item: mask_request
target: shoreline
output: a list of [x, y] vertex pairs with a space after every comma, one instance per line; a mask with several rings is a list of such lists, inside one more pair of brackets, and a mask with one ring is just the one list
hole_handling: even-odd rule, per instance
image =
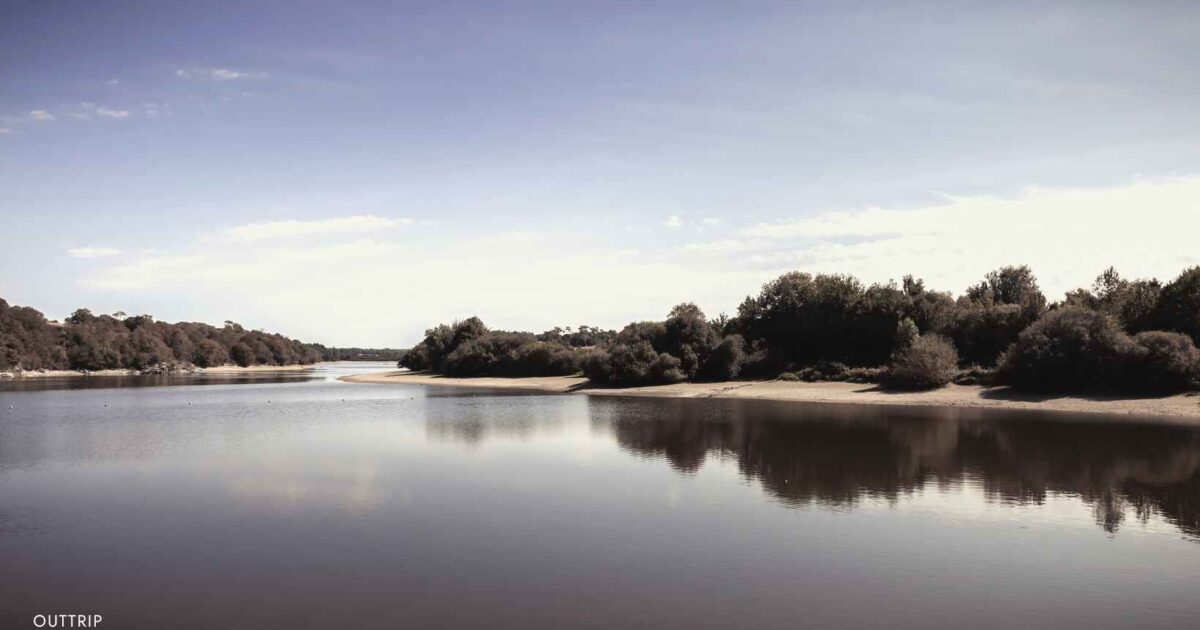
[[276, 366], [257, 365], [244, 367], [233, 365], [215, 367], [187, 369], [182, 369], [160, 373], [144, 374], [134, 369], [112, 369], [88, 371], [67, 370], [17, 371], [0, 371], [0, 378], [16, 380], [50, 378], [85, 377], [138, 376], [188, 376], [210, 374], [229, 374], [282, 371], [301, 371], [314, 369], [314, 365], [298, 365]]
[[564, 394], [572, 393], [605, 396], [754, 399], [811, 403], [885, 405], [980, 409], [1010, 409], [1057, 412], [1117, 415], [1133, 418], [1143, 416], [1200, 424], [1200, 396], [1182, 394], [1173, 396], [1134, 398], [1110, 396], [1039, 395], [1013, 392], [1003, 387], [950, 385], [942, 389], [920, 392], [894, 392], [882, 390], [875, 385], [843, 382], [735, 381], [716, 383], [690, 383], [624, 388], [606, 388], [591, 386], [584, 376], [505, 378], [501, 377], [453, 378], [425, 372], [390, 371], [386, 372], [341, 376], [339, 380], [350, 383], [395, 384], [524, 390]]

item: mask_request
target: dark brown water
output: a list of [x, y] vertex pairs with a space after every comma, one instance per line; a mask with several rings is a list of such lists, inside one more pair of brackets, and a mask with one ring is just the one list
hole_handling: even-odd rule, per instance
[[107, 628], [562, 628], [796, 628], [1195, 628], [1200, 605], [1200, 429], [1075, 416], [1053, 421], [1039, 414], [780, 404], [760, 401], [617, 399], [345, 384], [330, 380], [334, 367], [309, 378], [165, 386], [20, 391], [13, 383], [0, 386], [0, 627], [31, 627], [35, 613], [98, 613]]

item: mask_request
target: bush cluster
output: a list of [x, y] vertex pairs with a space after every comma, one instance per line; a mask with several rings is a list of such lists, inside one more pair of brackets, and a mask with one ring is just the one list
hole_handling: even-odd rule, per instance
[[718, 316], [710, 321], [694, 303], [679, 304], [661, 321], [632, 322], [618, 333], [585, 326], [537, 334], [489, 332], [477, 318], [435, 328], [400, 362], [403, 366], [461, 375], [505, 374], [510, 375], [559, 374], [580, 368], [591, 381], [619, 386], [751, 378], [877, 382], [896, 388], [930, 388], [950, 383], [1009, 384], [1017, 388], [1046, 391], [1113, 390], [1177, 392], [1197, 385], [1195, 347], [1200, 340], [1200, 267], [1189, 269], [1167, 285], [1154, 280], [1125, 280], [1110, 268], [1089, 288], [1070, 292], [1062, 304], [1049, 304], [1028, 266], [1010, 266], [993, 271], [959, 297], [927, 289], [922, 281], [906, 275], [902, 282], [865, 286], [852, 276], [789, 272], [764, 285], [757, 295], [745, 298], [734, 317]]
[[1111, 314], [1080, 306], [1067, 306], [1051, 312], [1024, 331], [1004, 355], [998, 369], [999, 381], [1024, 390], [1050, 392], [1092, 392], [1113, 391], [1170, 393], [1193, 387], [1200, 370], [1200, 353], [1190, 337], [1181, 333], [1148, 330], [1130, 337]]
[[507, 377], [569, 375], [579, 371], [582, 359], [582, 351], [557, 341], [544, 341], [532, 333], [489, 330], [479, 318], [473, 317], [450, 325], [440, 325], [427, 331], [424, 340], [405, 353], [397, 364], [414, 370], [431, 370], [456, 377], [503, 376]]
[[635, 322], [620, 331], [612, 344], [592, 351], [584, 363], [584, 373], [591, 381], [620, 386], [661, 384], [690, 380], [728, 381], [738, 376], [746, 359], [746, 350], [743, 338], [736, 334], [722, 336], [719, 323], [708, 321], [702, 311], [694, 304], [686, 303], [675, 306], [663, 322]]
[[949, 384], [958, 374], [958, 354], [953, 344], [943, 337], [936, 335], [927, 335], [916, 338], [909, 346], [897, 350], [884, 374], [883, 383], [892, 388], [910, 390], [923, 390], [939, 388]]

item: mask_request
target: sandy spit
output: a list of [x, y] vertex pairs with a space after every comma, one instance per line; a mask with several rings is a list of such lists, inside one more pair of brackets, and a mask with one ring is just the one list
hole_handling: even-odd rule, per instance
[[941, 407], [1016, 409], [1080, 413], [1114, 414], [1127, 416], [1166, 417], [1200, 423], [1200, 396], [1178, 395], [1165, 397], [1135, 398], [1076, 396], [1047, 396], [1016, 393], [1004, 388], [950, 385], [942, 389], [926, 392], [886, 392], [873, 385], [837, 382], [812, 383], [775, 381], [741, 381], [718, 383], [682, 383], [669, 385], [615, 389], [594, 387], [583, 376], [512, 378], [451, 378], [423, 372], [415, 373], [404, 370], [344, 376], [339, 380], [354, 383], [399, 384], [536, 390], [552, 393], [577, 393], [606, 396], [703, 397], [774, 400], [819, 403], [863, 404]]

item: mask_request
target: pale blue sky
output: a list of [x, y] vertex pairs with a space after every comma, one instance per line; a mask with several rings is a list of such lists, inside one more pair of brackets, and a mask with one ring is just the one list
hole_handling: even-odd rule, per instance
[[715, 315], [782, 270], [847, 271], [877, 282], [912, 272], [955, 292], [997, 264], [1029, 262], [1054, 298], [1113, 262], [1131, 274], [1170, 276], [1200, 259], [1192, 234], [1200, 231], [1200, 5], [1193, 2], [969, 3], [588, 3], [24, 2], [0, 4], [0, 247], [0, 297], [61, 317], [77, 306], [219, 322], [228, 318], [330, 344], [409, 344], [435, 320], [476, 314], [498, 326], [540, 329], [559, 323], [619, 326], [633, 318], [661, 317], [674, 302], [692, 298]]

